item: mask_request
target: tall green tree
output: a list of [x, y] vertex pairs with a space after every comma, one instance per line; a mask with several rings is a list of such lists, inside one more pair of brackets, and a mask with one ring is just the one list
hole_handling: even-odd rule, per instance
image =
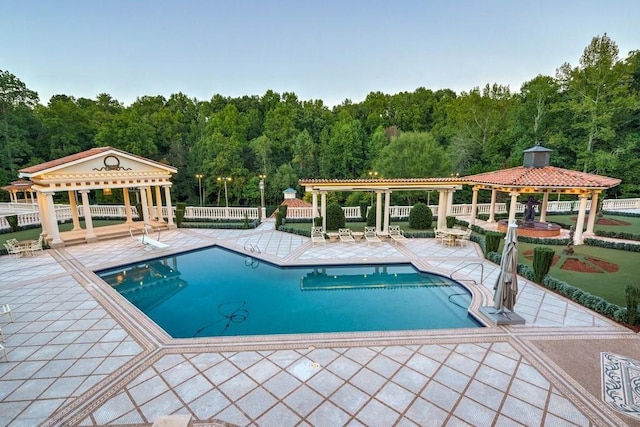
[[405, 132], [394, 138], [382, 149], [374, 163], [374, 167], [379, 174], [386, 178], [421, 178], [449, 176], [453, 170], [450, 159], [445, 150], [438, 144], [429, 132]]

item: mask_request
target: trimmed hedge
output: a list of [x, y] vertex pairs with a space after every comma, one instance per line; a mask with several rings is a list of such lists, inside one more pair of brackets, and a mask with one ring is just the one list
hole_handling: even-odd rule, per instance
[[224, 222], [226, 223], [214, 222], [182, 222], [181, 228], [189, 228], [212, 229], [244, 229], [248, 228], [251, 229], [255, 228], [260, 224], [260, 220], [250, 220], [247, 224], [243, 221], [234, 223]]
[[616, 238], [620, 239], [629, 240], [640, 241], [640, 235], [629, 233], [610, 231], [604, 231], [596, 230], [595, 233], [598, 236], [603, 237]]
[[549, 271], [556, 251], [546, 247], [535, 247], [534, 250], [533, 268], [534, 270], [534, 281], [540, 284]]
[[409, 227], [413, 229], [426, 230], [430, 228], [433, 220], [433, 215], [431, 210], [425, 203], [419, 202], [412, 207], [409, 216]]
[[346, 223], [345, 216], [344, 212], [340, 205], [336, 203], [330, 203], [326, 209], [326, 226], [327, 230], [336, 230], [336, 231], [340, 228], [344, 228]]
[[629, 243], [621, 242], [613, 242], [590, 238], [584, 238], [584, 244], [592, 246], [621, 250], [633, 252], [640, 252], [640, 244]]

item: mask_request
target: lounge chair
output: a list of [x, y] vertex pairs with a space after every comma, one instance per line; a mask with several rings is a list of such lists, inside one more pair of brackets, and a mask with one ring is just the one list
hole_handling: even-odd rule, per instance
[[338, 230], [340, 241], [343, 242], [348, 242], [355, 243], [355, 238], [352, 236], [351, 231], [349, 228], [341, 228]]
[[29, 251], [30, 251], [33, 256], [37, 252], [43, 252], [43, 240], [42, 233], [39, 237], [39, 239], [31, 243]]
[[381, 243], [381, 239], [377, 235], [375, 227], [365, 227], [364, 230], [364, 236], [367, 242], [370, 243]]
[[324, 235], [322, 227], [317, 227], [313, 226], [311, 230], [311, 240], [313, 244], [317, 243], [321, 243], [326, 244], [326, 239]]
[[13, 323], [13, 318], [11, 309], [9, 305], [10, 304], [2, 304], [4, 305], [0, 306], [0, 315], [7, 314], [9, 315], [11, 323], [12, 321]]
[[388, 230], [388, 234], [390, 238], [394, 241], [398, 242], [402, 242], [406, 240], [406, 236], [405, 238], [404, 233], [400, 228], [400, 226], [396, 225], [394, 226], [389, 226]]
[[17, 244], [17, 240], [13, 239], [12, 239], [5, 241], [4, 246], [9, 254], [12, 255], [16, 258], [27, 252], [25, 248]]

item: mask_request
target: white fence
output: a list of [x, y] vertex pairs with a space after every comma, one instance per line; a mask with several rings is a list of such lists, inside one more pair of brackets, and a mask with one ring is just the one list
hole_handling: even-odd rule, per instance
[[[259, 207], [200, 207], [188, 206], [185, 212], [185, 220], [242, 220], [246, 218], [254, 220], [259, 218]], [[0, 203], [0, 230], [11, 228], [5, 216], [12, 215], [17, 216], [19, 226], [31, 226], [40, 224], [40, 216], [36, 205], [32, 205], [20, 203]], [[124, 205], [91, 205], [90, 210], [93, 218], [107, 218], [122, 219], [127, 217]], [[640, 198], [634, 199], [607, 199], [603, 201], [603, 210], [608, 211], [640, 209]], [[548, 201], [547, 212], [578, 212], [580, 201]], [[314, 216], [312, 207], [288, 207], [287, 212], [287, 218], [306, 219], [311, 220]], [[71, 209], [70, 205], [55, 205], [56, 217], [59, 222], [67, 222], [72, 220]], [[391, 218], [408, 218], [412, 206], [390, 206], [390, 214]], [[471, 204], [458, 204], [451, 207], [451, 216], [469, 216], [471, 212]], [[343, 207], [346, 219], [356, 219], [361, 218], [360, 207]], [[477, 204], [477, 214], [489, 214], [491, 204]], [[507, 213], [505, 203], [495, 203], [495, 214]], [[519, 203], [516, 208], [518, 213], [523, 213], [526, 205]], [[430, 205], [434, 216], [438, 216], [438, 205]], [[131, 206], [133, 218], [138, 218], [137, 207]], [[78, 206], [78, 216], [83, 218], [84, 214], [83, 208]], [[167, 208], [163, 206], [163, 217], [167, 217]], [[591, 201], [587, 199], [587, 210], [591, 209]], [[175, 217], [175, 206], [172, 213]], [[18, 208], [23, 208], [19, 214]]]

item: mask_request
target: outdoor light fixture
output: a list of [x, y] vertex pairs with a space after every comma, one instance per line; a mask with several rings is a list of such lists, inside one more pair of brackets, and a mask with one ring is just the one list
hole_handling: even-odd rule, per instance
[[201, 174], [197, 174], [194, 176], [198, 179], [199, 187], [199, 193], [200, 207], [204, 206], [203, 205], [203, 198], [202, 185], [202, 181], [203, 175]]
[[227, 182], [231, 182], [233, 178], [229, 177], [218, 177], [217, 180], [218, 182], [222, 182], [224, 183], [225, 197], [225, 208], [226, 206], [225, 213], [225, 217], [229, 219], [229, 210], [228, 199]]

